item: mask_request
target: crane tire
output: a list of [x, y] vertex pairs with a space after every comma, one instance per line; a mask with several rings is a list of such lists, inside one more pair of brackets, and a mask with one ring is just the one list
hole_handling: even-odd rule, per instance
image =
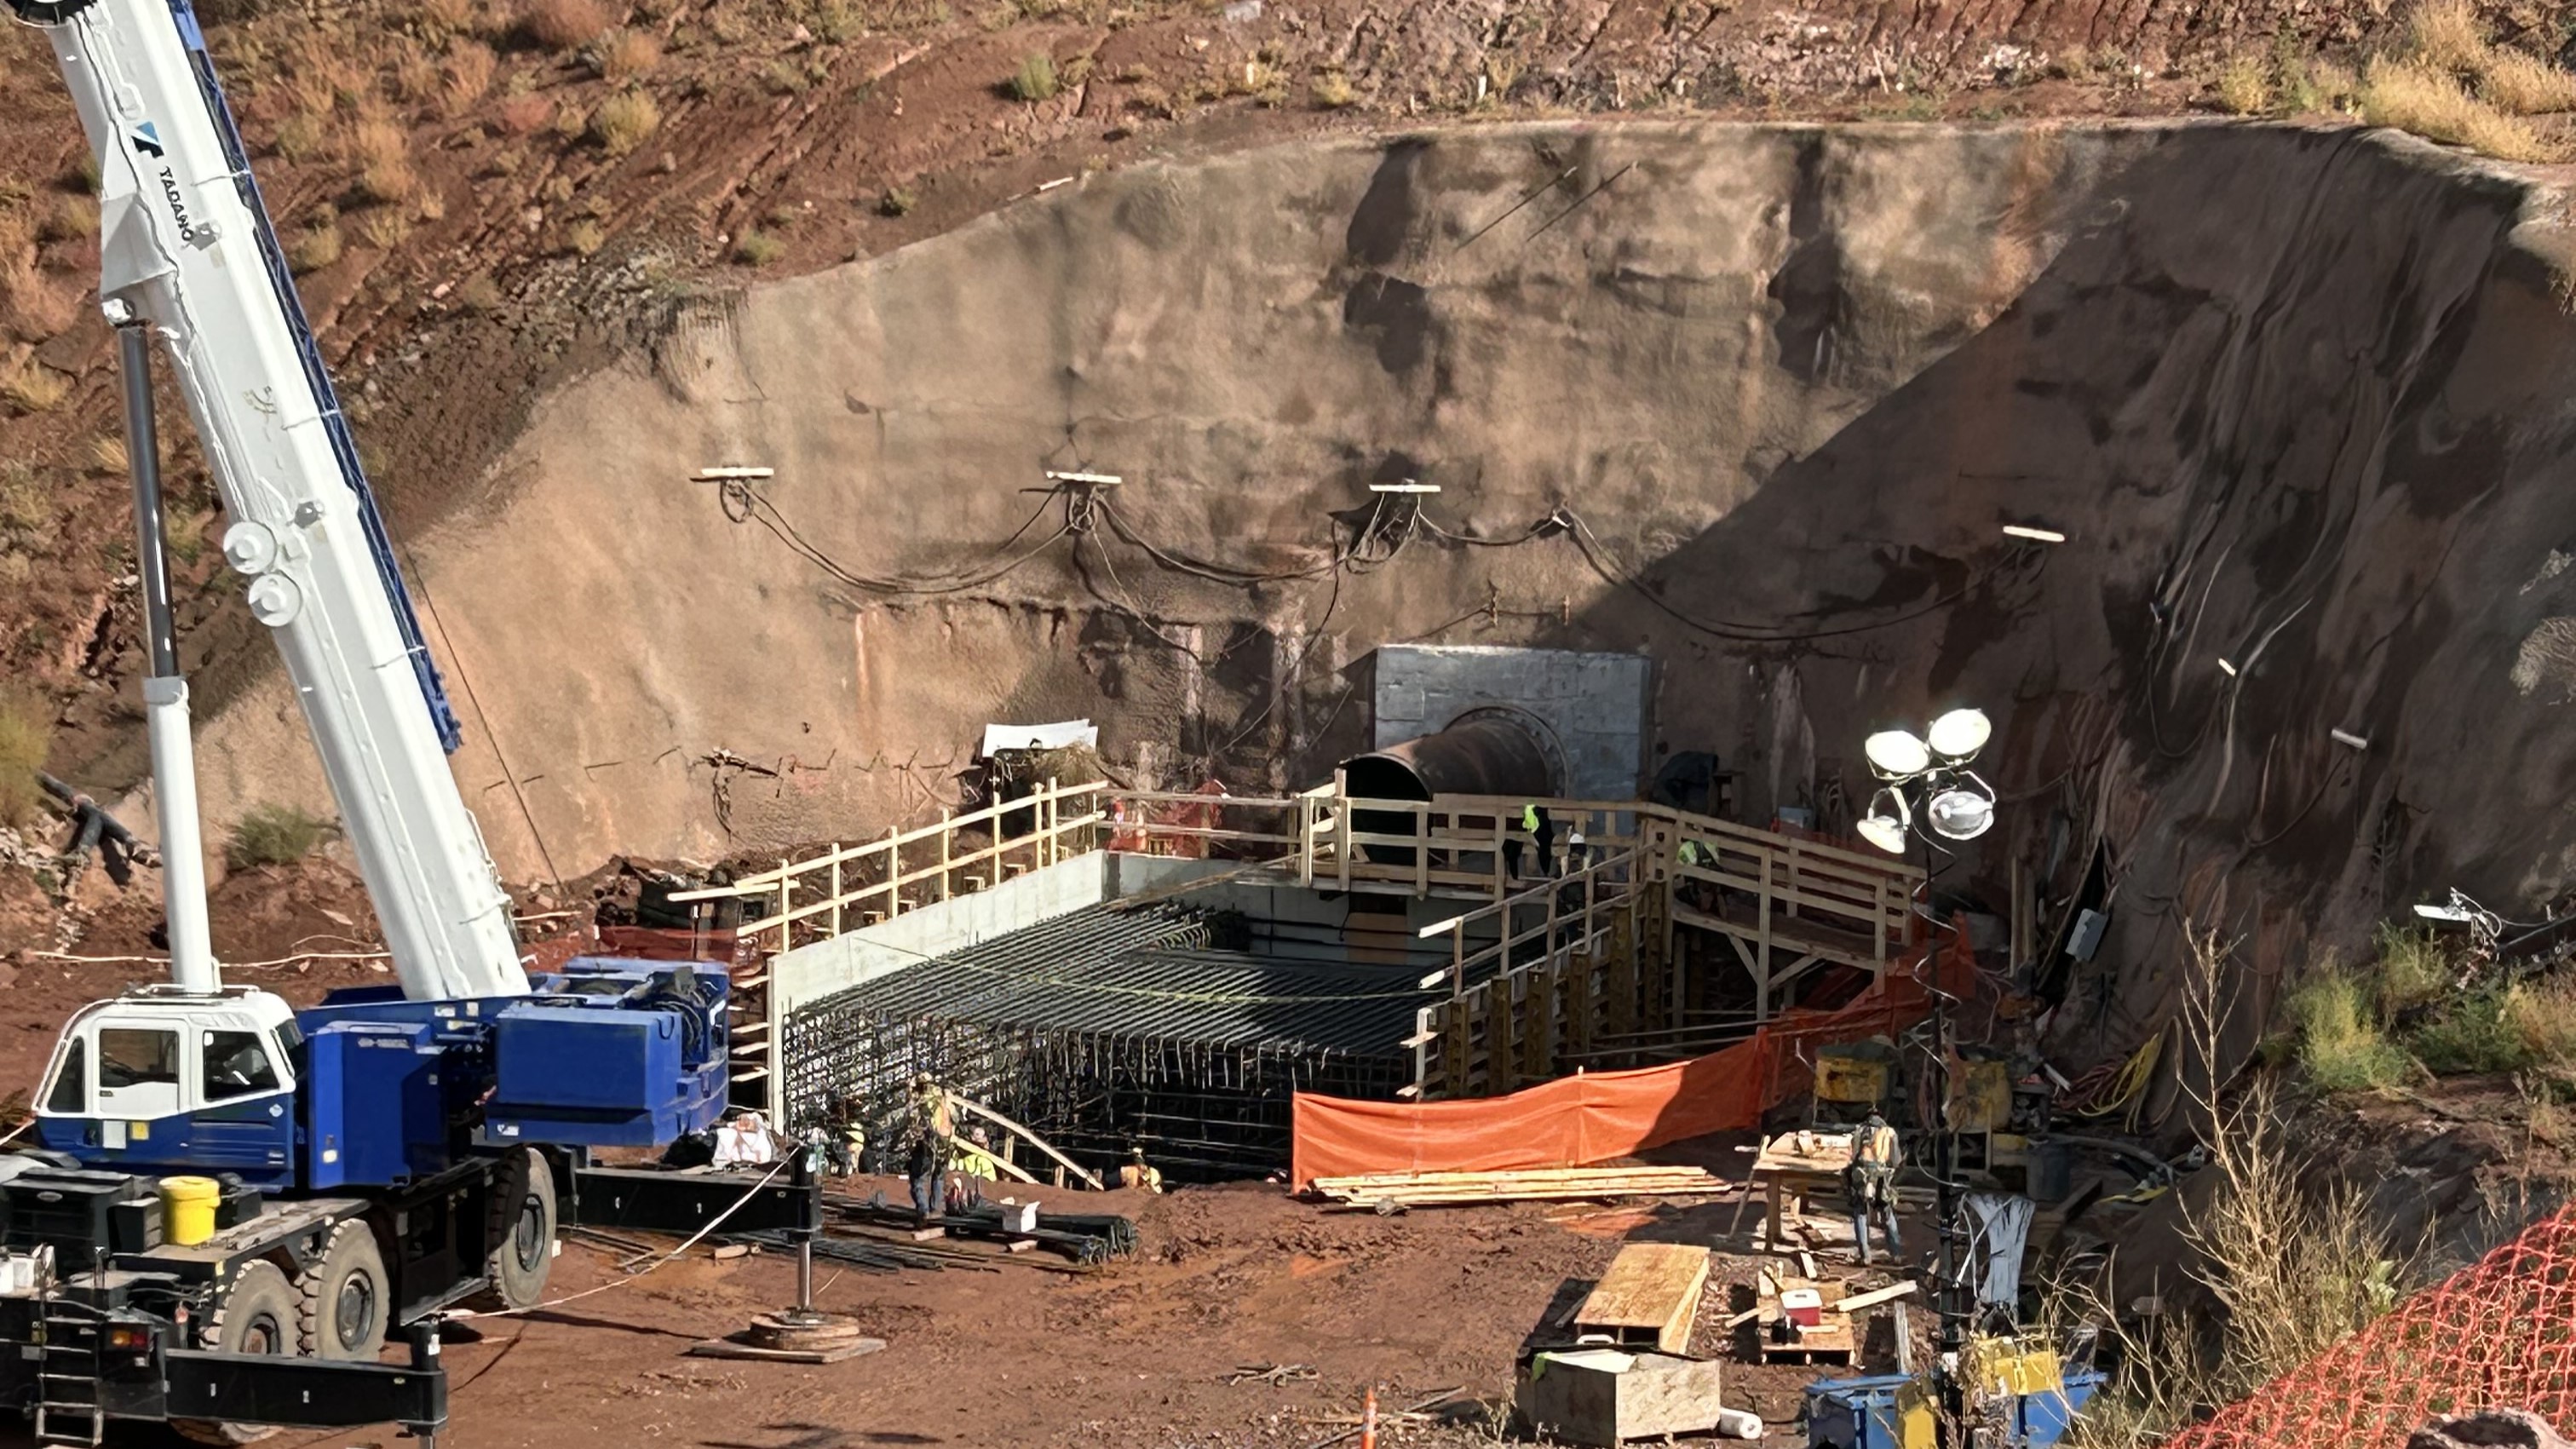
[[552, 1170], [542, 1152], [534, 1148], [515, 1148], [496, 1166], [489, 1206], [490, 1255], [486, 1265], [488, 1287], [467, 1301], [480, 1311], [523, 1310], [541, 1303], [550, 1271], [558, 1223], [556, 1190]]
[[[285, 1273], [274, 1264], [260, 1259], [242, 1266], [210, 1312], [200, 1320], [198, 1336], [202, 1348], [226, 1352], [295, 1356], [299, 1346], [300, 1295]], [[277, 1433], [275, 1426], [206, 1420], [172, 1420], [174, 1430], [196, 1443], [230, 1446], [248, 1445]]]
[[321, 1256], [297, 1279], [300, 1292], [299, 1338], [304, 1354], [324, 1360], [372, 1362], [377, 1359], [386, 1339], [392, 1296], [386, 1267], [376, 1236], [366, 1222], [353, 1219], [337, 1224]]

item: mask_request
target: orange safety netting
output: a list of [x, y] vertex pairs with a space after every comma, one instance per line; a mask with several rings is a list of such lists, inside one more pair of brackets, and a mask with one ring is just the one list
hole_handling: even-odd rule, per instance
[[2340, 1449], [2375, 1449], [2403, 1444], [2413, 1431], [2432, 1420], [2488, 1408], [2527, 1409], [2564, 1430], [2576, 1426], [2576, 1207], [2545, 1220], [2318, 1357], [2168, 1442], [2168, 1449], [2301, 1449], [2324, 1444]]
[[[1636, 1070], [1578, 1074], [1498, 1097], [1415, 1103], [1351, 1100], [1297, 1092], [1292, 1101], [1292, 1180], [1302, 1187], [1320, 1177], [1411, 1171], [1484, 1171], [1582, 1165], [1709, 1133], [1756, 1128], [1767, 1109], [1805, 1091], [1815, 1046], [1894, 1034], [1927, 1012], [1930, 996], [1911, 963], [1895, 967], [1852, 1003], [1832, 1011], [1788, 1011], [1743, 1042], [1679, 1063]], [[1957, 947], [1939, 956], [1941, 986], [1955, 997], [1971, 989], [1976, 966], [1960, 932]]]

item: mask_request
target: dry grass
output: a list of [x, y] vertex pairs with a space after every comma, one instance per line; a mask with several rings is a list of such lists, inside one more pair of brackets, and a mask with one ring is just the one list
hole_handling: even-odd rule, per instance
[[610, 17], [598, 0], [531, 0], [521, 17], [520, 28], [535, 43], [558, 52], [572, 51], [589, 44], [610, 26]]
[[1034, 52], [1023, 57], [1014, 73], [1005, 81], [1005, 88], [1012, 97], [1023, 102], [1035, 103], [1052, 98], [1058, 92], [1059, 83], [1054, 62], [1051, 56], [1043, 52]]
[[593, 68], [602, 78], [615, 83], [627, 82], [651, 72], [662, 60], [661, 40], [649, 32], [620, 28], [611, 30], [590, 49], [590, 61]]
[[291, 268], [299, 275], [321, 270], [334, 264], [344, 255], [345, 241], [335, 221], [308, 226], [287, 249]]
[[472, 28], [476, 19], [475, 0], [414, 0], [408, 11], [431, 35], [440, 37], [456, 35]]
[[2234, 115], [2255, 115], [2268, 111], [2273, 103], [2273, 86], [2266, 64], [2252, 57], [2240, 55], [2228, 58], [2216, 78], [2215, 91], [2218, 102], [2223, 109]]
[[2383, 1090], [2397, 1086], [2413, 1075], [2414, 1067], [2406, 1052], [2384, 1034], [2369, 984], [2329, 963], [2291, 995], [2286, 1008], [2295, 1026], [2297, 1059], [2307, 1079], [2324, 1091]]
[[345, 44], [324, 35], [307, 35], [282, 66], [286, 85], [299, 111], [316, 116], [326, 116], [342, 105], [353, 106], [371, 90], [371, 77], [355, 53]]
[[42, 696], [21, 685], [0, 689], [0, 823], [20, 828], [34, 823], [41, 811], [44, 795], [36, 777], [46, 762], [53, 734], [53, 715]]
[[629, 154], [658, 130], [662, 118], [657, 104], [648, 92], [637, 89], [621, 92], [603, 101], [589, 118], [588, 133], [607, 155], [617, 157]]
[[125, 476], [130, 470], [130, 460], [127, 440], [119, 434], [105, 433], [93, 437], [86, 451], [88, 466], [92, 472], [109, 476]]
[[1332, 110], [1348, 108], [1358, 101], [1357, 91], [1346, 74], [1338, 71], [1330, 71], [1315, 77], [1310, 84], [1309, 91], [1310, 99], [1318, 108]]
[[321, 155], [329, 137], [329, 129], [322, 117], [298, 110], [279, 124], [272, 139], [273, 149], [279, 157], [293, 163], [308, 162]]
[[488, 93], [498, 67], [497, 56], [489, 46], [475, 40], [459, 40], [451, 46], [442, 68], [442, 94], [450, 111], [460, 111], [472, 105]]
[[50, 242], [78, 240], [96, 235], [100, 226], [99, 206], [95, 199], [87, 196], [64, 195], [56, 198], [47, 210], [38, 230], [40, 240]]
[[32, 253], [25, 253], [0, 261], [0, 315], [7, 319], [9, 333], [26, 342], [42, 342], [62, 332], [74, 322], [81, 299], [71, 287], [60, 284], [35, 264]]
[[53, 518], [52, 499], [32, 469], [24, 463], [12, 463], [0, 469], [0, 531], [41, 541], [50, 535]]
[[234, 826], [225, 851], [227, 863], [234, 869], [293, 863], [316, 850], [330, 829], [328, 823], [293, 806], [262, 805], [253, 807]]
[[2576, 980], [2562, 979], [2518, 984], [2507, 991], [2503, 1003], [2502, 1018], [2538, 1071], [2562, 1081], [2576, 1081]]
[[2419, 7], [2409, 22], [2408, 39], [2413, 53], [2430, 64], [2466, 77], [2481, 71], [2488, 49], [2488, 40], [2469, 0], [2431, 0]]
[[786, 243], [775, 235], [754, 229], [746, 229], [737, 240], [733, 252], [736, 262], [755, 267], [764, 267], [781, 259], [786, 253]]
[[2360, 98], [2363, 116], [2370, 124], [2403, 129], [2432, 140], [2462, 146], [2506, 161], [2541, 161], [2550, 159], [2555, 149], [2524, 119], [2510, 116], [2469, 94], [2451, 75], [2420, 60], [2394, 60], [2374, 57], [2365, 72]]
[[569, 252], [586, 257], [596, 254], [604, 245], [607, 238], [606, 230], [596, 221], [585, 218], [573, 222], [565, 231], [565, 247]]
[[2525, 52], [2500, 48], [2493, 51], [2477, 82], [2480, 97], [2517, 116], [2576, 111], [2576, 75]]
[[29, 359], [11, 370], [5, 378], [0, 378], [0, 395], [22, 411], [28, 413], [44, 413], [59, 405], [71, 390], [73, 379], [68, 375]]
[[2432, 0], [2417, 10], [2408, 27], [2408, 48], [2415, 60], [2472, 88], [2478, 99], [2509, 115], [2522, 116], [2576, 111], [2576, 76], [2530, 53], [2491, 43], [2469, 0]]
[[391, 251], [409, 238], [412, 226], [410, 215], [400, 210], [385, 208], [368, 211], [358, 221], [357, 226], [360, 237], [370, 247], [383, 251]]
[[461, 307], [477, 313], [489, 312], [499, 307], [505, 299], [496, 281], [488, 274], [478, 274], [462, 284], [455, 293], [457, 304]]

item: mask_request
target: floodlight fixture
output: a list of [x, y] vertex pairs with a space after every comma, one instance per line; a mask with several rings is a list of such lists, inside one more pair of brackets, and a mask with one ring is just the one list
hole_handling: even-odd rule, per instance
[[1973, 759], [1991, 737], [1992, 727], [1988, 718], [1980, 709], [1960, 708], [1945, 712], [1933, 721], [1928, 732], [1928, 749], [1946, 764], [1963, 764]]
[[1882, 787], [1873, 798], [1869, 814], [1858, 822], [1856, 828], [1865, 840], [1882, 850], [1901, 856], [1906, 852], [1910, 812], [1900, 791]]
[[1992, 827], [1996, 804], [1991, 794], [1960, 784], [1935, 795], [1926, 808], [1927, 820], [1934, 832], [1948, 839], [1965, 840], [1976, 838]]
[[1901, 780], [1920, 774], [1932, 765], [1932, 752], [1923, 740], [1906, 730], [1895, 729], [1873, 733], [1864, 741], [1864, 752], [1875, 773], [1883, 780]]

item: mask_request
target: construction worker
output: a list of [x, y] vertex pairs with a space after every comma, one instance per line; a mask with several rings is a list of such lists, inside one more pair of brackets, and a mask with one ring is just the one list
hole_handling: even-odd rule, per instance
[[764, 1165], [779, 1160], [778, 1145], [758, 1113], [745, 1111], [737, 1115], [716, 1131], [711, 1164], [718, 1169]]
[[943, 1204], [943, 1180], [952, 1156], [952, 1117], [946, 1094], [931, 1074], [921, 1072], [913, 1080], [911, 1124], [912, 1144], [906, 1165], [912, 1202], [917, 1216], [925, 1222], [937, 1215]]
[[1899, 1163], [1901, 1149], [1896, 1132], [1885, 1121], [1880, 1111], [1874, 1107], [1852, 1136], [1852, 1156], [1846, 1171], [1846, 1187], [1852, 1208], [1859, 1259], [1864, 1266], [1872, 1262], [1869, 1219], [1873, 1207], [1881, 1214], [1891, 1258], [1902, 1255], [1895, 1201], [1894, 1177]]
[[979, 1207], [984, 1199], [980, 1182], [998, 1180], [998, 1169], [985, 1130], [980, 1126], [970, 1127], [963, 1138], [952, 1139], [953, 1153], [945, 1186], [947, 1211], [956, 1213]]
[[1147, 1163], [1141, 1145], [1130, 1145], [1130, 1162], [1122, 1166], [1118, 1171], [1119, 1184], [1122, 1189], [1139, 1189], [1158, 1195], [1164, 1191], [1162, 1173]]
[[1537, 873], [1542, 877], [1553, 878], [1556, 873], [1554, 854], [1555, 827], [1548, 810], [1535, 804], [1525, 807], [1524, 822], [1535, 840]]

